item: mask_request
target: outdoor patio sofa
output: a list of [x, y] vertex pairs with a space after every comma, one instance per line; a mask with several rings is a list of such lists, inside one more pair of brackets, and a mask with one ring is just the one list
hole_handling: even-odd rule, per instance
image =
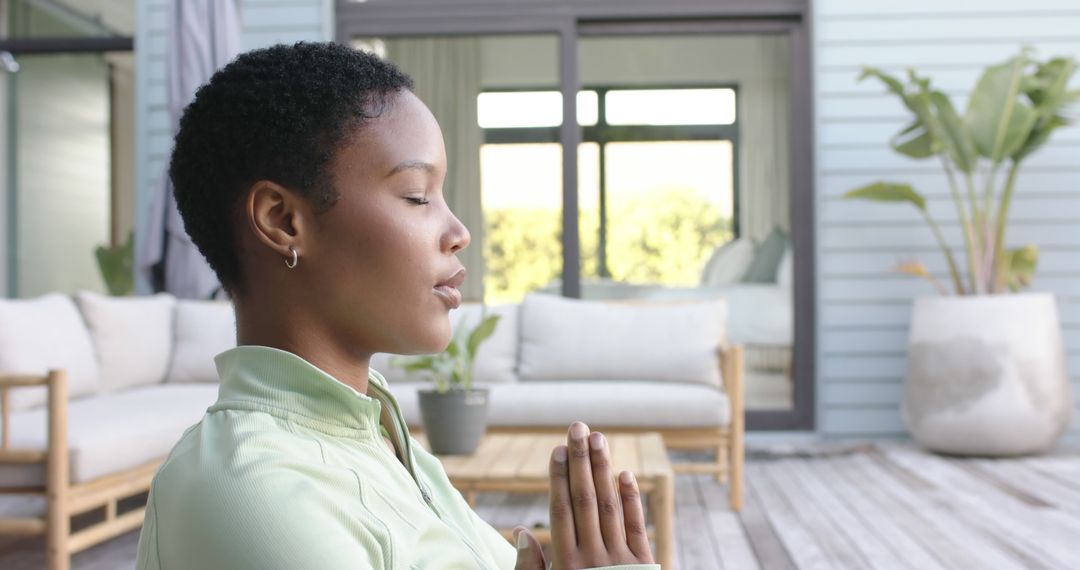
[[[196, 423], [217, 397], [217, 375], [212, 357], [235, 345], [235, 321], [231, 306], [223, 302], [177, 300], [170, 295], [118, 298], [81, 292], [73, 297], [57, 293], [26, 300], [0, 300], [0, 535], [45, 534], [49, 569], [67, 568], [71, 554], [140, 526], [144, 517], [141, 496], [147, 492], [156, 469], [184, 430]], [[490, 430], [562, 431], [575, 418], [608, 432], [659, 431], [670, 449], [712, 449], [715, 461], [676, 464], [676, 470], [711, 473], [730, 482], [731, 508], [741, 508], [743, 448], [742, 349], [723, 345], [726, 304], [722, 301], [637, 305], [584, 302], [532, 294], [522, 304], [488, 307], [502, 317], [493, 337], [478, 350], [476, 383], [491, 389]], [[386, 375], [409, 423], [420, 429], [417, 392], [432, 384], [389, 365], [387, 355], [376, 355], [371, 366]], [[450, 316], [455, 327], [478, 320], [484, 307], [468, 303]]]

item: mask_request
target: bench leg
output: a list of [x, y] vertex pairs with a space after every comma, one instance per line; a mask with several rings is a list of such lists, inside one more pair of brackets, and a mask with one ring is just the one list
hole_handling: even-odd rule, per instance
[[674, 481], [673, 477], [662, 477], [648, 494], [649, 511], [655, 531], [656, 551], [657, 555], [656, 560], [663, 570], [675, 569], [674, 544], [674, 520], [675, 500]]

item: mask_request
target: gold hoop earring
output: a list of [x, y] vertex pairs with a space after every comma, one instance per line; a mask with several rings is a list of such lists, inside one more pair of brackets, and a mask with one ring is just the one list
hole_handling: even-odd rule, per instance
[[285, 261], [286, 266], [291, 269], [296, 267], [298, 263], [298, 254], [296, 250], [290, 245], [289, 249], [292, 253], [292, 257], [291, 262], [287, 258]]

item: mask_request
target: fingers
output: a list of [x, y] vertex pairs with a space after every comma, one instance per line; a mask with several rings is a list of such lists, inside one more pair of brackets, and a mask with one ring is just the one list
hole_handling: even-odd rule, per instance
[[624, 518], [624, 525], [626, 536], [626, 542], [632, 553], [641, 560], [651, 559], [651, 549], [649, 543], [639, 489], [636, 480], [631, 472], [623, 471], [619, 477], [620, 489]]
[[576, 550], [576, 541], [574, 520], [570, 492], [568, 464], [568, 451], [566, 446], [557, 446], [553, 451], [550, 463], [550, 479], [549, 506], [552, 546], [555, 560], [560, 560], [565, 553]]
[[537, 539], [527, 530], [522, 527], [516, 527], [514, 531], [515, 542], [517, 547], [517, 558], [515, 570], [546, 570], [542, 549]]
[[605, 546], [609, 549], [613, 549], [625, 543], [625, 538], [623, 530], [623, 517], [611, 467], [610, 454], [606, 439], [601, 432], [592, 432], [589, 437], [589, 444], [591, 452], [591, 462], [600, 530]]
[[592, 460], [589, 444], [589, 429], [583, 422], [574, 422], [570, 427], [568, 441], [569, 465], [569, 486], [577, 539], [576, 543], [579, 549], [597, 548], [603, 550], [603, 538], [600, 532], [596, 491], [593, 477]]

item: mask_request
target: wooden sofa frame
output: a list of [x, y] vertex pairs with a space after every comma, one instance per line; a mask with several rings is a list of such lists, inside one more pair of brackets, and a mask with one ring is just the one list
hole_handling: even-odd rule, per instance
[[[120, 514], [117, 506], [120, 501], [149, 491], [152, 479], [164, 458], [138, 467], [77, 484], [70, 483], [69, 454], [67, 439], [67, 373], [61, 370], [52, 370], [45, 376], [23, 375], [0, 375], [0, 425], [2, 432], [0, 443], [0, 465], [42, 465], [45, 473], [45, 485], [29, 487], [0, 487], [0, 494], [28, 494], [45, 496], [46, 512], [44, 516], [0, 518], [0, 535], [45, 535], [47, 570], [68, 570], [72, 554], [140, 527], [144, 520], [145, 505]], [[731, 407], [731, 419], [728, 427], [690, 428], [660, 428], [613, 426], [594, 426], [610, 433], [652, 431], [661, 433], [668, 449], [715, 451], [715, 462], [675, 463], [675, 472], [715, 474], [719, 482], [729, 482], [729, 503], [732, 510], [739, 511], [742, 507], [744, 451], [743, 349], [740, 345], [718, 349], [725, 388]], [[10, 444], [10, 390], [36, 386], [44, 386], [47, 391], [47, 450], [11, 449]], [[105, 508], [105, 519], [72, 533], [71, 517]], [[493, 432], [518, 431], [561, 433], [561, 429], [548, 428], [502, 426], [489, 429]]]
[[[0, 417], [3, 433], [0, 443], [0, 465], [42, 465], [45, 473], [45, 485], [26, 487], [0, 486], [0, 494], [26, 494], [44, 496], [46, 505], [45, 516], [0, 518], [0, 536], [45, 535], [47, 570], [68, 570], [71, 555], [104, 541], [140, 527], [144, 519], [145, 505], [123, 513], [118, 513], [118, 504], [121, 500], [147, 492], [161, 460], [78, 484], [71, 484], [67, 438], [67, 373], [61, 370], [53, 370], [44, 376], [22, 375], [0, 375]], [[10, 392], [15, 388], [45, 386], [47, 391], [47, 450], [11, 449], [10, 444]], [[71, 517], [105, 508], [104, 520], [71, 532]]]
[[[729, 483], [729, 507], [734, 511], [740, 511], [743, 505], [745, 413], [744, 390], [744, 348], [740, 345], [720, 347], [718, 352], [725, 392], [730, 402], [731, 413], [729, 425], [725, 427], [679, 428], [641, 426], [593, 425], [589, 427], [609, 433], [639, 433], [645, 431], [661, 433], [667, 449], [712, 451], [716, 454], [713, 462], [677, 462], [672, 465], [675, 473], [703, 473], [714, 474], [720, 483]], [[565, 430], [561, 427], [533, 426], [489, 426], [486, 430], [490, 433], [537, 433], [560, 434]], [[410, 426], [410, 431], [422, 432], [422, 426]]]

